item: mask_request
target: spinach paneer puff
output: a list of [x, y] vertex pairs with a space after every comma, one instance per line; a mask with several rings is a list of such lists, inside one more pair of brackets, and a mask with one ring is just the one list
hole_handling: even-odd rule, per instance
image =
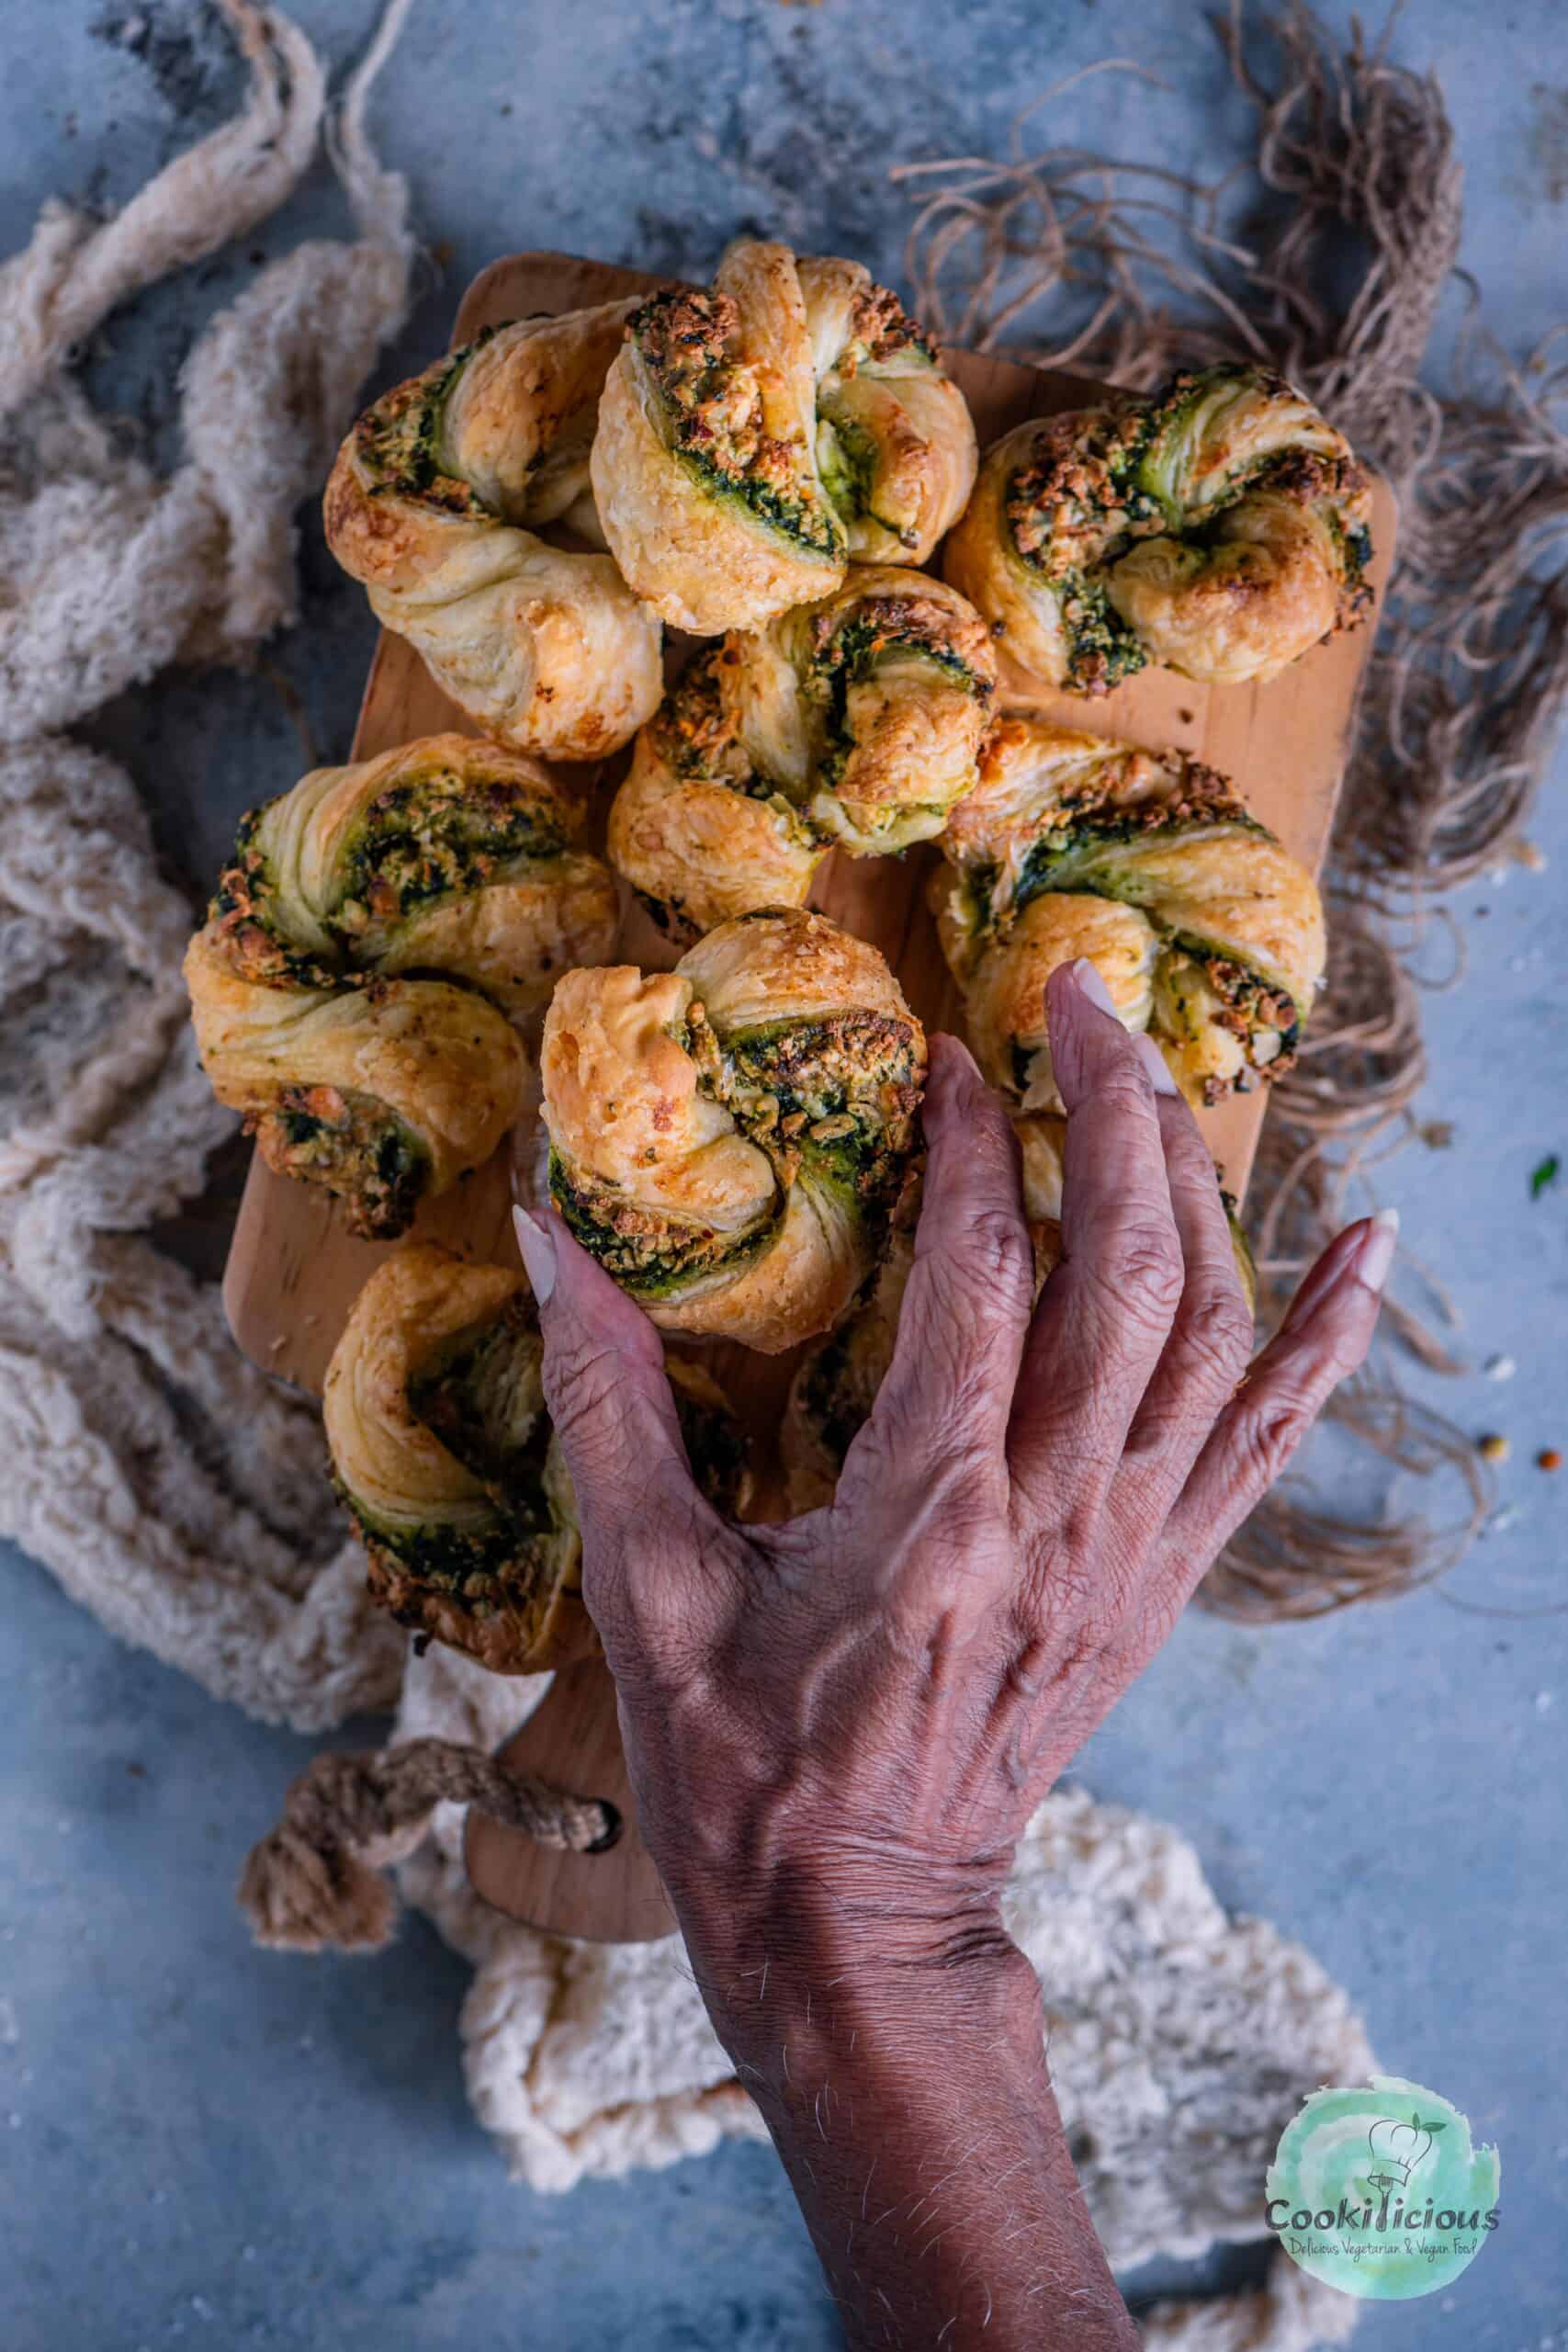
[[1215, 684], [1270, 679], [1334, 630], [1357, 625], [1371, 608], [1368, 477], [1343, 436], [1282, 378], [1253, 366], [1227, 365], [1179, 374], [1156, 396], [1115, 395], [1095, 407], [1032, 420], [1011, 430], [985, 453], [973, 497], [944, 548], [943, 571], [995, 628], [1007, 661], [1034, 684], [1100, 696], [1150, 663]]
[[1151, 1035], [1189, 1101], [1208, 1105], [1289, 1070], [1325, 967], [1325, 943], [1321, 900], [1312, 876], [1252, 815], [1224, 777], [1176, 752], [1152, 752], [1065, 729], [1038, 716], [1016, 712], [998, 721], [987, 741], [978, 785], [950, 818], [929, 892], [943, 953], [964, 993], [970, 1037], [986, 1075], [1020, 1111], [1060, 1111], [1046, 1029], [1043, 989], [1053, 969], [1083, 956], [1096, 966], [1126, 1027]]
[[[463, 1651], [496, 1673], [534, 1672], [595, 1654], [599, 1643], [581, 1600], [581, 1548], [572, 1482], [544, 1404], [537, 1308], [521, 1269], [468, 1262], [438, 1246], [411, 1242], [389, 1257], [360, 1291], [327, 1373], [323, 1415], [335, 1482], [367, 1549], [371, 1595], [404, 1625]], [[723, 1515], [744, 1511], [751, 1487], [747, 1436], [716, 1385], [702, 1368], [673, 1360], [668, 1365], [683, 1439], [696, 1483]]]
[[374, 760], [310, 773], [291, 791], [249, 816], [185, 967], [200, 1058], [219, 1100], [243, 1114], [265, 1161], [280, 1173], [322, 1185], [344, 1200], [351, 1230], [383, 1239], [405, 1231], [422, 1198], [443, 1192], [490, 1157], [522, 1109], [527, 1057], [513, 1019], [538, 1012], [563, 969], [610, 953], [619, 919], [615, 881], [603, 862], [575, 846], [583, 814], [576, 800], [538, 763], [505, 747], [452, 734], [422, 739]]
[[920, 565], [965, 503], [975, 475], [976, 443], [965, 402], [918, 327], [860, 264], [838, 257], [798, 257], [784, 245], [742, 239], [724, 254], [712, 288], [661, 290], [636, 310], [605, 384], [590, 466], [598, 517], [626, 580], [670, 624], [705, 637], [760, 626], [791, 607], [833, 594], [851, 562]]
[[794, 909], [760, 910], [718, 926], [668, 973], [646, 976], [632, 966], [571, 973], [558, 986], [547, 1019], [541, 1059], [553, 1200], [577, 1237], [663, 1329], [721, 1335], [773, 1353], [833, 1326], [882, 1252], [912, 1162], [926, 1059], [924, 1034], [879, 953], [819, 915]]
[[608, 854], [667, 936], [684, 945], [731, 916], [763, 907], [804, 904], [821, 859], [834, 847], [856, 858], [896, 854], [939, 833], [953, 807], [975, 786], [997, 673], [988, 632], [971, 606], [943, 582], [892, 566], [853, 565], [834, 595], [794, 609], [754, 631], [736, 630], [694, 661], [660, 713], [642, 731], [609, 817]]

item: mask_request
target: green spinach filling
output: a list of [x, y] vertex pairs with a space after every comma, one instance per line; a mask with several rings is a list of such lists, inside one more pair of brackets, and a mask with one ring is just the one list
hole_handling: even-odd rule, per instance
[[560, 855], [569, 846], [567, 834], [553, 812], [510, 783], [439, 774], [423, 775], [391, 785], [371, 802], [344, 848], [341, 869], [343, 928], [352, 935], [355, 911], [362, 908], [378, 919], [396, 920], [443, 898], [482, 888], [511, 864]]
[[428, 1153], [417, 1136], [377, 1098], [356, 1091], [292, 1085], [282, 1090], [276, 1106], [255, 1115], [252, 1123], [265, 1160], [281, 1174], [326, 1184], [344, 1195], [351, 1229], [370, 1238], [393, 1237], [406, 1228], [424, 1188], [429, 1168]]
[[762, 1218], [738, 1235], [726, 1235], [700, 1223], [680, 1224], [661, 1212], [644, 1209], [611, 1183], [567, 1161], [553, 1148], [548, 1167], [551, 1199], [575, 1237], [634, 1297], [655, 1301], [673, 1296], [696, 1282], [716, 1274], [737, 1272], [763, 1251], [773, 1234], [772, 1219]]
[[501, 329], [489, 325], [468, 344], [449, 354], [416, 378], [393, 389], [364, 413], [355, 430], [355, 453], [376, 496], [408, 495], [454, 513], [485, 514], [490, 513], [468, 481], [450, 469], [444, 445], [446, 404], [468, 362]]

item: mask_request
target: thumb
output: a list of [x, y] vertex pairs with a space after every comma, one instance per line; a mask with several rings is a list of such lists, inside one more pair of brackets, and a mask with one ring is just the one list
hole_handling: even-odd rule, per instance
[[634, 1532], [639, 1546], [674, 1505], [687, 1521], [695, 1498], [659, 1337], [648, 1317], [578, 1243], [554, 1210], [531, 1213], [518, 1207], [513, 1211], [518, 1242], [539, 1311], [546, 1402], [571, 1473], [586, 1550], [600, 1555], [623, 1552]]

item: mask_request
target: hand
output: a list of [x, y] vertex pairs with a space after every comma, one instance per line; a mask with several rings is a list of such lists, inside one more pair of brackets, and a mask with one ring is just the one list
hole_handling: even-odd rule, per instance
[[[1248, 1376], [1251, 1330], [1209, 1153], [1156, 1054], [1100, 1007], [1092, 967], [1054, 974], [1047, 999], [1054, 1062], [1067, 1114], [1061, 1261], [1036, 1304], [1010, 1125], [960, 1044], [932, 1039], [925, 1196], [892, 1365], [829, 1508], [780, 1525], [733, 1527], [716, 1518], [688, 1475], [653, 1327], [552, 1218], [522, 1230], [542, 1311], [547, 1396], [575, 1480], [584, 1540], [584, 1590], [614, 1673], [643, 1833], [664, 1877], [715, 2018], [789, 2154], [791, 2032], [803, 2031], [818, 2065], [843, 2068], [850, 2017], [867, 2024], [884, 2068], [878, 2091], [908, 2108], [935, 2029], [947, 2056], [963, 2043], [1039, 2039], [1035, 1983], [1001, 1928], [998, 1897], [1021, 1826], [1070, 1758], [1160, 1646], [1223, 1543], [1276, 1477], [1337, 1382], [1359, 1365], [1371, 1337], [1394, 1238], [1386, 1220], [1354, 1225], [1325, 1250]], [[837, 2026], [810, 2018], [830, 1984]]]

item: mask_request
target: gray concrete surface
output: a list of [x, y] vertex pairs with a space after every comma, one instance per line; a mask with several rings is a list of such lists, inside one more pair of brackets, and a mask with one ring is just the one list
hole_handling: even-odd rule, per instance
[[[177, 1676], [114, 1645], [28, 1562], [4, 1563], [9, 1638], [0, 1657], [0, 2341], [12, 2352], [104, 2352], [171, 2341], [369, 2348], [523, 2342], [553, 2347], [819, 2347], [835, 2336], [807, 2244], [771, 2153], [750, 2147], [554, 2201], [512, 2188], [462, 2101], [455, 2024], [466, 1972], [418, 1922], [377, 1962], [292, 1962], [251, 1951], [230, 1898], [236, 1866], [307, 1747], [210, 1703]], [[1432, 1384], [1462, 1421], [1513, 1436], [1501, 1489], [1520, 1510], [1444, 1589], [1307, 1628], [1247, 1633], [1194, 1614], [1081, 1761], [1086, 1783], [1180, 1822], [1224, 1899], [1303, 1938], [1356, 1994], [1385, 2064], [1453, 2098], [1504, 2155], [1505, 2227], [1450, 2296], [1364, 2313], [1370, 2352], [1519, 2352], [1568, 2339], [1568, 2093], [1563, 2066], [1562, 1826], [1567, 1676], [1560, 1602], [1564, 1485], [1531, 1467], [1537, 1447], [1568, 1442], [1568, 1183], [1530, 1204], [1530, 1167], [1568, 1142], [1568, 808], [1558, 792], [1529, 828], [1551, 864], [1464, 893], [1465, 983], [1428, 1003], [1433, 1069], [1425, 1114], [1454, 1123], [1450, 1150], [1406, 1153], [1382, 1178], [1411, 1245], [1451, 1283], [1473, 1360], [1511, 1353], [1517, 1379]], [[1000, 150], [1016, 106], [1068, 70], [1109, 53], [1134, 54], [1169, 86], [1091, 80], [1069, 100], [1071, 136], [1206, 169], [1231, 161], [1247, 129], [1196, 12], [1178, 0], [976, 0], [961, 10], [896, 1], [581, 0], [576, 8], [421, 1], [374, 108], [383, 152], [412, 174], [423, 234], [448, 256], [387, 372], [435, 346], [461, 284], [495, 253], [538, 243], [700, 271], [742, 225], [859, 254], [895, 276], [908, 214], [885, 175], [894, 160]], [[197, 5], [56, 7], [0, 0], [0, 249], [15, 248], [47, 193], [113, 204], [231, 104], [239, 82], [221, 30]], [[1395, 31], [1395, 52], [1444, 76], [1469, 175], [1466, 258], [1504, 341], [1528, 345], [1562, 306], [1568, 131], [1556, 6], [1416, 0]], [[296, 773], [293, 729], [264, 682], [185, 679], [106, 714], [99, 729], [144, 782], [174, 867], [201, 888], [240, 809]], [[165, 436], [174, 367], [201, 322], [267, 253], [344, 220], [325, 169], [250, 246], [117, 321], [92, 367], [96, 389]], [[307, 621], [276, 653], [329, 752], [346, 746], [371, 629], [362, 602], [306, 538]], [[300, 18], [340, 66], [367, 37], [374, 0], [298, 0]]]

